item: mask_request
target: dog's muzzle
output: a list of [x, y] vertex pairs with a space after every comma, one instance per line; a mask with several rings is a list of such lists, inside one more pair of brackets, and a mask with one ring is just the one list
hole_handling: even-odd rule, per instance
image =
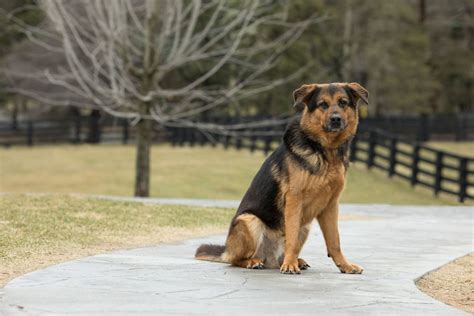
[[335, 132], [344, 129], [345, 125], [343, 120], [340, 114], [336, 113], [333, 113], [329, 118], [329, 119], [326, 125], [326, 130], [329, 132]]

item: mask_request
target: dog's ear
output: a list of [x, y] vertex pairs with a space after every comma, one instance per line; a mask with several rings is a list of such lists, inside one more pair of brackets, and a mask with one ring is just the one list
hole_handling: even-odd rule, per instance
[[303, 110], [306, 105], [308, 105], [308, 103], [312, 95], [312, 94], [316, 89], [317, 85], [315, 84], [304, 84], [299, 88], [295, 90], [294, 90], [293, 94], [294, 102], [293, 106], [295, 110], [299, 112]]
[[357, 105], [357, 103], [359, 99], [363, 101], [366, 104], [368, 104], [368, 100], [369, 94], [367, 90], [362, 86], [358, 83], [354, 82], [352, 83], [348, 83], [347, 85], [351, 93], [354, 97]]

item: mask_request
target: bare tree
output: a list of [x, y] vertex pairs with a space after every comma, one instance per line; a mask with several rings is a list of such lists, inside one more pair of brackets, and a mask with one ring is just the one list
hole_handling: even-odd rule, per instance
[[[284, 83], [299, 76], [307, 67], [303, 67], [283, 78], [278, 78], [270, 82], [261, 80], [261, 76], [275, 65], [279, 57], [302, 33], [307, 27], [318, 21], [316, 17], [302, 21], [288, 22], [286, 7], [269, 0], [245, 0], [241, 1], [211, 0], [80, 0], [76, 1], [44, 0], [42, 6], [47, 18], [41, 27], [31, 27], [18, 23], [24, 30], [30, 41], [57, 58], [54, 64], [48, 63], [34, 72], [29, 69], [18, 70], [17, 64], [8, 74], [13, 78], [28, 78], [55, 86], [63, 94], [52, 94], [50, 89], [36, 89], [38, 85], [15, 85], [12, 90], [51, 104], [81, 106], [92, 105], [114, 116], [133, 120], [137, 128], [137, 142], [135, 196], [149, 196], [150, 153], [152, 122], [156, 121], [164, 126], [210, 126], [200, 123], [197, 117], [203, 112], [228, 105], [238, 99], [254, 95]], [[279, 30], [276, 35], [265, 31], [270, 28]]]

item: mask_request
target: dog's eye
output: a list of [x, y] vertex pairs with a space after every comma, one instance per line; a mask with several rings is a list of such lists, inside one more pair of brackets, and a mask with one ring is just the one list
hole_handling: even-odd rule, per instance
[[318, 106], [324, 110], [326, 110], [328, 108], [328, 104], [326, 102], [322, 101], [323, 102], [319, 102], [318, 105]]
[[342, 107], [344, 107], [348, 105], [348, 101], [344, 99], [340, 99], [342, 100], [339, 100], [339, 105]]

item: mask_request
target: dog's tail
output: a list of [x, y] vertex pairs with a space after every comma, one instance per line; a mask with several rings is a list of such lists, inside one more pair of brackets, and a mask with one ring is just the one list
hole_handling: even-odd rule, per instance
[[226, 246], [220, 245], [207, 244], [203, 244], [196, 250], [195, 257], [196, 259], [200, 260], [216, 262], [226, 263], [228, 262], [224, 259], [225, 247]]

